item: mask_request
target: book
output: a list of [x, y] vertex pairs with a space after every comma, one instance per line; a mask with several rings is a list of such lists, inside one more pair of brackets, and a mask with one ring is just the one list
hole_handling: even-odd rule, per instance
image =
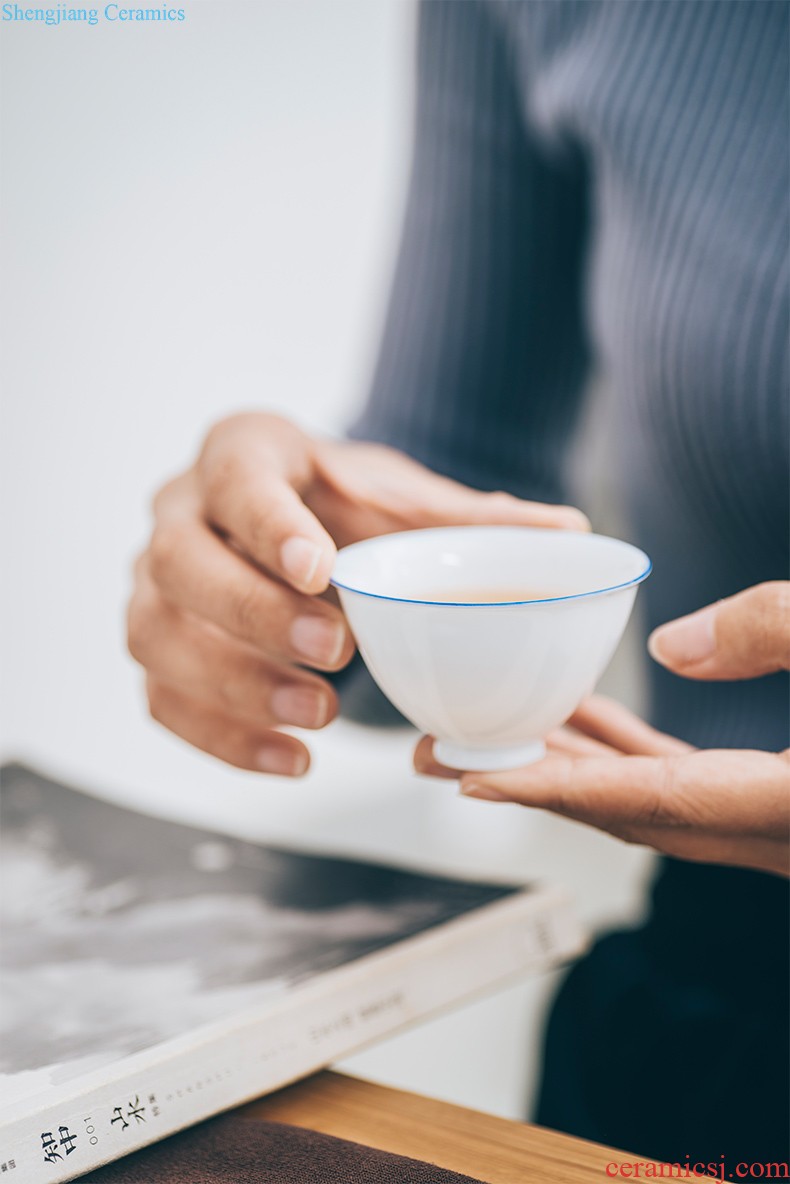
[[255, 1097], [271, 1092], [414, 1022], [521, 975], [557, 964], [580, 951], [583, 937], [564, 893], [554, 888], [468, 881], [380, 864], [268, 846], [135, 812], [55, 782], [19, 764], [4, 768], [0, 800], [3, 946], [0, 1023], [0, 1173], [9, 1172], [9, 1184], [58, 1184]]

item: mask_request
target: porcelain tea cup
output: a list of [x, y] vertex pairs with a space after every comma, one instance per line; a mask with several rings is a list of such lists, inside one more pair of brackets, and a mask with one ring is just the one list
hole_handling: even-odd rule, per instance
[[544, 735], [564, 722], [595, 686], [617, 646], [631, 612], [638, 585], [650, 574], [651, 562], [641, 550], [623, 541], [590, 533], [508, 526], [476, 526], [424, 529], [380, 536], [350, 545], [339, 552], [332, 579], [360, 651], [374, 679], [397, 708], [420, 730], [435, 737], [435, 757], [447, 766], [464, 770], [497, 770], [528, 764], [545, 755]]

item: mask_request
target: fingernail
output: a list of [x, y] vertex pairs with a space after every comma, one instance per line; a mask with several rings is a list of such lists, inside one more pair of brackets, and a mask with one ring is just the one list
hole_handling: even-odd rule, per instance
[[277, 775], [297, 777], [301, 776], [308, 770], [309, 758], [305, 752], [295, 752], [279, 747], [272, 746], [260, 749], [256, 756], [255, 763], [259, 770], [266, 773]]
[[300, 586], [307, 588], [315, 575], [322, 556], [321, 548], [311, 541], [305, 538], [295, 536], [286, 540], [282, 545], [280, 555], [282, 566], [287, 576]]
[[717, 606], [713, 605], [662, 626], [650, 635], [647, 645], [649, 653], [659, 663], [670, 666], [694, 664], [712, 656], [716, 649], [715, 632], [715, 616]]
[[313, 688], [289, 685], [276, 688], [272, 696], [272, 710], [280, 722], [308, 728], [320, 728], [328, 721], [329, 711], [329, 704], [326, 694]]
[[506, 801], [510, 800], [507, 795], [492, 787], [473, 783], [462, 783], [460, 789], [462, 795], [475, 798], [480, 800], [497, 801]]
[[302, 656], [311, 661], [329, 665], [334, 664], [340, 657], [345, 641], [345, 627], [339, 622], [334, 622], [322, 617], [314, 616], [304, 616], [296, 619], [291, 628], [291, 642], [295, 650]]

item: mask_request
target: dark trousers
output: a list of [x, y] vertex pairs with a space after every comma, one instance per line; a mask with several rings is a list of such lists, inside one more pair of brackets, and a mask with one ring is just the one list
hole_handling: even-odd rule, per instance
[[731, 1173], [737, 1164], [787, 1161], [790, 1138], [790, 1038], [788, 1033], [790, 928], [788, 881], [764, 874], [666, 860], [656, 881], [649, 920], [639, 930], [611, 934], [598, 941], [588, 956], [573, 967], [562, 985], [548, 1023], [542, 1081], [535, 1120], [543, 1125], [663, 1161], [685, 1163], [725, 1161]]

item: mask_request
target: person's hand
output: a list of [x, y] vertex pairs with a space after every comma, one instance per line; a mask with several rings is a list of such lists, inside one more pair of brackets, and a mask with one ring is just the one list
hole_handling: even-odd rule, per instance
[[[790, 749], [780, 753], [734, 750], [701, 750], [652, 729], [625, 708], [600, 696], [586, 701], [566, 725], [548, 738], [548, 756], [532, 766], [503, 773], [466, 772], [460, 778], [461, 791], [470, 797], [542, 808], [603, 829], [627, 841], [648, 845], [666, 854], [691, 860], [743, 866], [788, 875], [788, 839], [790, 835]], [[656, 660], [683, 677], [713, 680], [752, 678], [790, 667], [790, 584], [777, 582], [758, 586], [659, 628], [650, 638], [649, 649]], [[426, 736], [418, 746], [414, 764], [419, 772], [456, 779], [460, 773], [435, 764], [431, 741]]]
[[146, 670], [148, 700], [154, 718], [197, 747], [242, 768], [294, 776], [306, 772], [310, 753], [300, 740], [277, 729], [283, 724], [319, 729], [337, 714], [334, 689], [315, 672], [339, 671], [351, 658], [354, 646], [343, 615], [327, 591], [337, 545], [396, 530], [448, 524], [499, 523], [587, 529], [587, 521], [578, 510], [521, 501], [502, 493], [483, 494], [436, 475], [396, 451], [381, 446], [313, 440], [284, 419], [262, 413], [235, 416], [218, 424], [209, 434], [195, 466], [166, 485], [154, 500], [155, 525], [149, 546], [138, 561], [128, 616], [128, 649]]

